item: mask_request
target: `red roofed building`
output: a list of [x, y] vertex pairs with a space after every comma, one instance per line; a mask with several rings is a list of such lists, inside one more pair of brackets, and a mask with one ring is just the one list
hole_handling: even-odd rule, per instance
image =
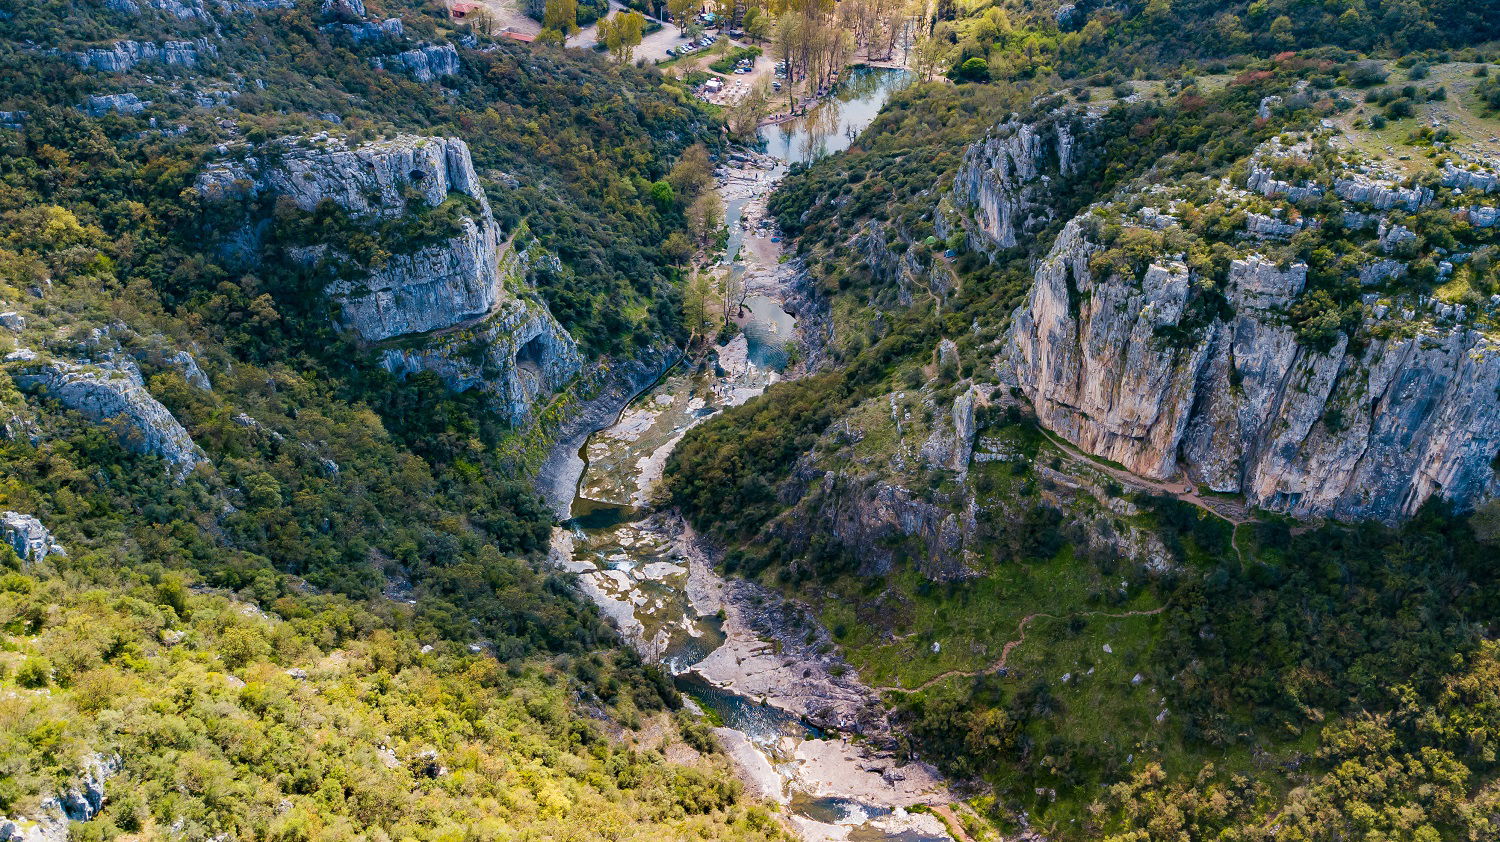
[[527, 43], [531, 43], [536, 40], [536, 36], [534, 35], [513, 31], [506, 31], [501, 34], [505, 37], [521, 42]]
[[454, 2], [450, 4], [450, 15], [455, 20], [460, 20], [464, 19], [473, 13], [481, 9], [480, 4], [472, 2]]

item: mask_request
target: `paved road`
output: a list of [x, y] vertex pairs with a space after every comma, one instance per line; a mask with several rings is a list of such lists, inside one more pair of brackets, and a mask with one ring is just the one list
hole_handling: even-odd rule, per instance
[[[667, 59], [666, 49], [685, 43], [680, 29], [674, 23], [664, 23], [661, 30], [645, 36], [635, 52], [635, 58], [656, 61]], [[573, 48], [590, 49], [598, 43], [597, 23], [582, 29], [567, 40], [566, 45]], [[629, 10], [623, 4], [611, 0], [610, 6], [612, 11]], [[648, 23], [656, 19], [648, 17]]]

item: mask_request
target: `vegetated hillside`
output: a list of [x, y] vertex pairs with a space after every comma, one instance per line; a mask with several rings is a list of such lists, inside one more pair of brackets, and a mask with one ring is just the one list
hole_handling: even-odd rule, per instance
[[[511, 45], [466, 40], [440, 26], [440, 3], [114, 0], [110, 2], [0, 3], [0, 337], [1, 377], [0, 730], [0, 825], [11, 838], [333, 838], [779, 836], [766, 815], [743, 805], [708, 737], [671, 713], [680, 703], [668, 680], [621, 650], [600, 618], [541, 564], [552, 519], [524, 481], [525, 461], [586, 377], [551, 395], [537, 384], [544, 352], [590, 366], [605, 353], [621, 363], [676, 334], [673, 271], [657, 245], [681, 228], [681, 203], [667, 178], [685, 147], [712, 135], [710, 121], [659, 75]], [[442, 367], [390, 372], [382, 353], [446, 352], [495, 384], [513, 378], [527, 388], [523, 423], [513, 427], [484, 388], [450, 391]], [[458, 317], [405, 297], [427, 276], [472, 289], [479, 322], [451, 325], [456, 350], [400, 326]], [[550, 328], [553, 347], [529, 343], [492, 360], [480, 339], [505, 340], [517, 314]], [[377, 280], [401, 302], [358, 320]], [[213, 172], [236, 172], [224, 197], [207, 194]], [[394, 324], [395, 349], [359, 331]]]
[[[900, 95], [851, 150], [793, 173], [771, 203], [829, 304], [830, 367], [692, 430], [668, 465], [673, 501], [725, 545], [725, 567], [777, 583], [815, 604], [851, 663], [905, 713], [915, 747], [956, 773], [992, 783], [995, 800], [979, 799], [1003, 827], [1024, 810], [1029, 826], [1057, 839], [1457, 839], [1493, 836], [1494, 763], [1486, 676], [1494, 667], [1496, 521], [1494, 341], [1500, 152], [1488, 92], [1494, 57], [1481, 51], [1378, 62], [1333, 50], [1243, 62], [1231, 73], [1046, 91], [1038, 82], [916, 87]], [[1345, 519], [1297, 524], [1277, 512]]]
[[916, 64], [961, 80], [1043, 78], [1055, 73], [1068, 80], [1095, 73], [1127, 78], [1137, 70], [1149, 74], [1187, 62], [1201, 62], [1210, 71], [1241, 56], [1265, 57], [1286, 51], [1335, 48], [1390, 57], [1425, 50], [1460, 49], [1500, 38], [1493, 3], [1382, 1], [1311, 4], [1287, 0], [1224, 3], [1210, 0], [1154, 0], [1123, 2], [1080, 0], [1073, 2], [1024, 3], [994, 2], [972, 4], [944, 2], [931, 7], [927, 23], [928, 41], [916, 47]]

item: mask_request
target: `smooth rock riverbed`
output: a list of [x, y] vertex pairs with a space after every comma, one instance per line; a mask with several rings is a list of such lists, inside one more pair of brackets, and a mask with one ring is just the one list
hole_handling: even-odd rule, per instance
[[783, 170], [764, 158], [732, 168], [719, 182], [726, 199], [737, 201], [736, 255], [729, 256], [753, 301], [737, 314], [741, 332], [700, 358], [684, 360], [621, 410], [615, 422], [590, 436], [577, 451], [585, 465], [566, 522], [554, 531], [552, 564], [575, 575], [579, 586], [645, 658], [665, 665], [678, 679], [680, 689], [724, 723], [714, 730], [750, 794], [781, 805], [789, 825], [808, 841], [885, 839], [922, 842], [950, 839], [939, 819], [907, 808], [954, 801], [941, 777], [930, 767], [895, 754], [886, 712], [874, 692], [860, 683], [811, 613], [754, 583], [721, 577], [713, 569], [710, 552], [674, 514], [651, 511], [652, 496], [668, 457], [688, 429], [719, 412], [753, 398], [784, 375], [790, 343], [797, 341], [797, 322], [784, 308], [799, 280], [793, 267], [782, 262], [774, 231], [764, 216], [765, 199]]

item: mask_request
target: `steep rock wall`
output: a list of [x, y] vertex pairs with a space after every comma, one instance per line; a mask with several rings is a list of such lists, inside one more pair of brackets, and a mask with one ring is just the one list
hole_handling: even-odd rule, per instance
[[117, 41], [107, 46], [95, 47], [73, 54], [74, 60], [82, 67], [107, 72], [127, 72], [142, 62], [159, 62], [167, 66], [188, 67], [197, 67], [202, 59], [217, 56], [217, 46], [204, 37], [191, 41], [164, 41], [160, 43], [128, 40]]
[[[401, 137], [351, 148], [339, 140], [323, 136], [261, 156], [217, 163], [202, 172], [197, 190], [210, 199], [247, 198], [265, 193], [289, 198], [305, 211], [331, 200], [361, 221], [393, 219], [407, 213], [409, 200], [435, 208], [456, 192], [475, 200], [479, 213], [461, 219], [458, 236], [406, 254], [395, 254], [357, 277], [330, 284], [324, 291], [335, 306], [334, 322], [378, 347], [382, 365], [401, 377], [419, 371], [435, 371], [453, 390], [483, 389], [512, 423], [522, 423], [537, 402], [566, 383], [583, 367], [576, 343], [539, 300], [524, 289], [525, 267], [518, 255], [504, 243], [464, 142], [455, 138]], [[344, 257], [321, 245], [296, 250], [293, 257], [308, 262]]]
[[1081, 218], [1071, 221], [1037, 269], [1030, 297], [1015, 313], [1006, 349], [996, 363], [1002, 380], [1019, 388], [1032, 403], [1042, 425], [1092, 454], [1120, 463], [1136, 474], [1156, 479], [1186, 478], [1220, 492], [1242, 493], [1254, 505], [1299, 516], [1398, 521], [1436, 495], [1465, 506], [1500, 492], [1500, 480], [1491, 464], [1500, 448], [1500, 345], [1470, 327], [1406, 324], [1403, 330], [1379, 331], [1362, 348], [1351, 349], [1343, 338], [1326, 354], [1300, 344], [1282, 316], [1306, 282], [1306, 268], [1294, 265], [1284, 270], [1254, 256], [1232, 263], [1225, 292], [1235, 315], [1210, 322], [1191, 342], [1168, 344], [1160, 338], [1158, 328], [1179, 325], [1188, 308], [1192, 277], [1186, 266], [1170, 258], [1152, 265], [1142, 279], [1091, 276], [1088, 258], [1094, 251]]
[[1014, 247], [1052, 222], [1057, 182], [1075, 175], [1089, 158], [1087, 141], [1091, 124], [1084, 118], [1062, 112], [1041, 123], [1024, 123], [1013, 119], [995, 126], [984, 139], [969, 146], [954, 180], [953, 203], [968, 214], [967, 228], [971, 246], [987, 251]]
[[244, 198], [267, 192], [291, 198], [301, 209], [311, 211], [327, 198], [357, 217], [394, 218], [406, 212], [408, 190], [431, 207], [441, 204], [450, 192], [466, 194], [480, 203], [485, 217], [491, 212], [474, 168], [467, 144], [456, 138], [401, 136], [350, 148], [342, 139], [323, 135], [306, 138], [293, 138], [239, 160], [226, 160], [210, 165], [199, 176], [195, 186], [207, 199]]
[[[570, 336], [545, 307], [518, 297], [505, 297], [492, 314], [468, 327], [424, 338], [417, 343], [397, 343], [381, 350], [381, 365], [400, 377], [422, 371], [434, 371], [453, 391], [481, 390], [492, 397], [496, 405], [515, 425], [527, 418], [532, 406], [560, 388], [583, 368], [583, 360]], [[508, 250], [501, 262], [501, 274], [518, 277], [520, 260]]]
[[324, 291], [340, 306], [336, 321], [368, 341], [379, 341], [401, 336], [445, 329], [486, 316], [498, 306], [504, 296], [497, 264], [501, 252], [497, 228], [491, 221], [464, 219], [460, 236], [410, 254], [391, 256], [381, 268], [353, 281], [342, 281], [331, 285]]

